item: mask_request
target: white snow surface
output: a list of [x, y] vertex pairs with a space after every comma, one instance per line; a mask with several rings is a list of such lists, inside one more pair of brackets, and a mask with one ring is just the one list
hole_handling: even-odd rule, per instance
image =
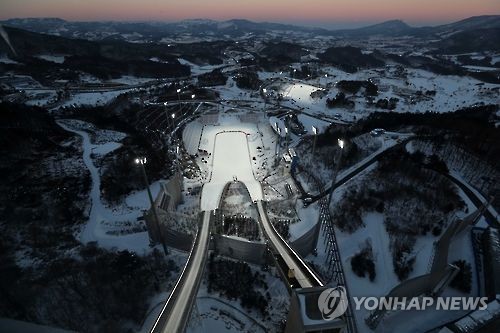
[[71, 96], [62, 106], [69, 106], [73, 104], [80, 105], [88, 105], [93, 106], [100, 105], [104, 105], [106, 104], [124, 92], [123, 90], [119, 91], [95, 92], [87, 92], [77, 93]]
[[208, 114], [187, 125], [183, 133], [183, 143], [189, 154], [197, 156], [196, 161], [201, 170], [205, 184], [202, 191], [201, 210], [211, 210], [217, 208], [223, 188], [227, 183], [235, 180], [242, 181], [249, 191], [252, 200], [263, 200], [263, 191], [259, 182], [271, 171], [271, 166], [274, 161], [277, 141], [276, 135], [265, 119], [258, 113], [239, 112], [230, 109], [227, 113]]
[[291, 98], [295, 100], [295, 101], [299, 101], [305, 103], [313, 103], [314, 99], [312, 99], [310, 95], [311, 93], [320, 89], [318, 87], [304, 83], [293, 83], [295, 84], [290, 84], [283, 87], [281, 92], [285, 98]]
[[293, 241], [299, 238], [307, 232], [313, 228], [315, 228], [319, 218], [319, 207], [317, 202], [308, 206], [307, 209], [303, 207], [302, 201], [297, 201], [295, 207], [296, 210], [299, 217], [299, 221], [295, 223], [290, 224], [289, 228], [290, 236], [290, 241]]
[[9, 64], [18, 64], [18, 62], [7, 57], [9, 56], [3, 54], [1, 55], [0, 56], [0, 63]]
[[229, 182], [235, 180], [242, 181], [248, 189], [252, 200], [263, 200], [262, 188], [260, 184], [254, 177], [247, 139], [247, 134], [243, 132], [220, 132], [215, 135], [213, 162], [213, 170], [209, 183], [205, 184], [203, 188], [201, 206], [201, 210], [212, 210], [217, 208], [224, 186]]
[[64, 63], [65, 59], [65, 56], [63, 55], [37, 55], [36, 57], [43, 60], [60, 64]]
[[[139, 254], [144, 254], [149, 253], [152, 249], [149, 245], [149, 237], [146, 231], [123, 234], [112, 233], [118, 230], [121, 224], [134, 224], [142, 214], [142, 210], [149, 207], [145, 191], [137, 192], [132, 194], [125, 199], [125, 204], [119, 207], [112, 208], [105, 205], [101, 199], [101, 182], [99, 170], [94, 163], [91, 153], [96, 153], [100, 155], [104, 155], [118, 148], [122, 144], [115, 142], [109, 142], [101, 144], [93, 144], [88, 133], [80, 128], [85, 128], [85, 122], [64, 120], [57, 122], [61, 127], [82, 137], [83, 151], [83, 160], [91, 175], [92, 183], [91, 191], [90, 195], [91, 199], [91, 205], [88, 223], [84, 226], [79, 235], [79, 238], [82, 243], [97, 242], [99, 246], [107, 249], [126, 250], [133, 251]], [[151, 185], [151, 189], [153, 196], [158, 195], [160, 188], [160, 183], [156, 182]], [[75, 124], [78, 124], [76, 129]]]

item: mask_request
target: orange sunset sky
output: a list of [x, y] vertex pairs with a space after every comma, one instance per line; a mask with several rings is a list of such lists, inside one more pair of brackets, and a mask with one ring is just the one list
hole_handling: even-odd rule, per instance
[[435, 24], [454, 21], [475, 15], [500, 14], [500, 0], [330, 0], [245, 0], [144, 0], [0, 0], [0, 19], [27, 17], [58, 17], [70, 20], [90, 21], [95, 20], [159, 20], [174, 21], [191, 18], [207, 18], [221, 20], [235, 18], [243, 18], [259, 21], [269, 21], [299, 23], [322, 26], [328, 25], [357, 24], [372, 23], [390, 19], [401, 19], [413, 25]]

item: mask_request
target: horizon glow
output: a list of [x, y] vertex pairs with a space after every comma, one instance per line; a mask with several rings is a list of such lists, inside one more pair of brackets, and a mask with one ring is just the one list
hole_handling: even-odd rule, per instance
[[184, 0], [180, 2], [173, 0], [107, 0], [103, 1], [91, 0], [2, 0], [0, 4], [0, 19], [35, 17], [56, 17], [72, 21], [94, 21], [103, 20], [126, 21], [175, 21], [198, 18], [220, 20], [239, 18], [261, 21], [269, 21], [321, 26], [336, 25], [360, 25], [394, 19], [399, 19], [414, 25], [436, 24], [455, 21], [472, 16], [500, 14], [500, 0], [442, 0], [438, 1], [430, 0], [320, 0], [256, 0], [244, 2], [235, 0]]

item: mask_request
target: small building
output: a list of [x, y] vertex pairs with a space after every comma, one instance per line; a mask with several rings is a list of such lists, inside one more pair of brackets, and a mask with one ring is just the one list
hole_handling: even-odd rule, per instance
[[347, 327], [346, 322], [342, 317], [331, 320], [324, 320], [318, 305], [318, 300], [321, 293], [330, 287], [315, 287], [313, 288], [303, 288], [293, 289], [291, 297], [291, 302], [286, 324], [285, 333], [321, 332], [338, 333], [347, 332]]
[[144, 214], [144, 218], [147, 228], [150, 240], [154, 242], [165, 244], [188, 252], [192, 243], [192, 235], [177, 231], [170, 228], [168, 221], [178, 217], [176, 210], [179, 204], [183, 202], [182, 192], [183, 186], [183, 177], [181, 173], [177, 173], [164, 184], [161, 184], [161, 188], [159, 193], [154, 202], [157, 215], [159, 222], [156, 221], [152, 207]]
[[284, 153], [283, 156], [284, 161], [288, 164], [290, 164], [292, 162], [292, 158], [289, 153]]

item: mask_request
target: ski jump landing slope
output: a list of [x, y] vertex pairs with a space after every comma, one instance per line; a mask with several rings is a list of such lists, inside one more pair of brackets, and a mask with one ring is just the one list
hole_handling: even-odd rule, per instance
[[203, 186], [201, 204], [201, 210], [205, 211], [217, 209], [222, 193], [224, 186], [229, 182], [236, 180], [243, 182], [247, 188], [253, 201], [263, 200], [262, 188], [259, 182], [255, 179], [252, 167], [252, 161], [249, 149], [246, 133], [238, 131], [232, 132], [218, 132], [215, 137], [213, 159], [213, 166], [210, 181]]

